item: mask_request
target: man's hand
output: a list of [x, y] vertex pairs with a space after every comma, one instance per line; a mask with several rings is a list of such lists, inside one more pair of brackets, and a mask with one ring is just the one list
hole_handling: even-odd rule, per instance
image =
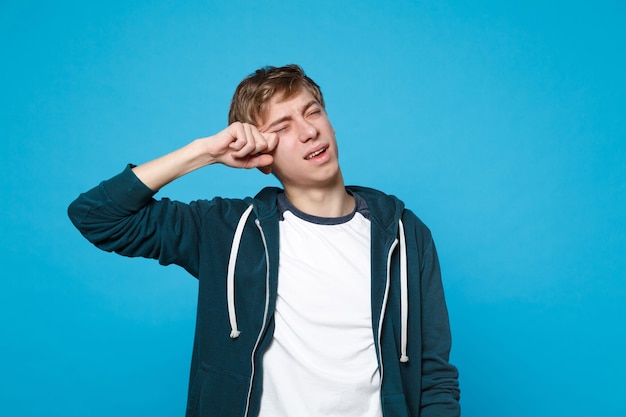
[[175, 151], [156, 159], [133, 168], [134, 172], [143, 183], [155, 191], [172, 181], [196, 169], [216, 163], [238, 168], [257, 168], [266, 174], [271, 173], [273, 160], [272, 154], [278, 143], [278, 136], [274, 133], [261, 133], [254, 125], [236, 122], [215, 135], [195, 140], [189, 144]]
[[278, 144], [278, 136], [274, 133], [262, 133], [253, 125], [245, 123], [235, 122], [220, 132], [213, 136], [201, 139], [204, 143], [206, 152], [213, 161], [232, 167], [239, 168], [257, 168], [265, 174], [271, 173], [271, 165], [273, 161], [272, 153]]

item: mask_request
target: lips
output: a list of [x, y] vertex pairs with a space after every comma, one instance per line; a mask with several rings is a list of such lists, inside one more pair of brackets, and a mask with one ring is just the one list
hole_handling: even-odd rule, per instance
[[327, 149], [326, 147], [322, 147], [312, 152], [305, 157], [306, 160], [310, 160], [320, 155], [326, 151]]

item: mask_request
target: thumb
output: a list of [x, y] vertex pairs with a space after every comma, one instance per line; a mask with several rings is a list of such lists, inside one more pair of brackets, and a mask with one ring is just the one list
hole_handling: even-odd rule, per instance
[[272, 171], [272, 167], [273, 159], [272, 155], [266, 154], [260, 154], [262, 155], [255, 156], [252, 161], [251, 167], [255, 167], [265, 174], [270, 174]]

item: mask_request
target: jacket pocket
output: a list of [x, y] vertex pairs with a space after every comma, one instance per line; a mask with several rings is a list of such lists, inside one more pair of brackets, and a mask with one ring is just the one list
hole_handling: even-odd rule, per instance
[[409, 417], [409, 412], [406, 403], [404, 394], [396, 394], [392, 395], [387, 395], [382, 398], [382, 405], [383, 413], [384, 417]]
[[243, 417], [246, 407], [250, 378], [220, 369], [208, 364], [203, 363], [198, 370], [191, 386], [188, 400], [187, 417]]

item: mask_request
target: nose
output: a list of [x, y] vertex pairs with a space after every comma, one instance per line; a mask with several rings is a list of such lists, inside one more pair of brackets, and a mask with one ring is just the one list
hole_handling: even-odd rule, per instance
[[318, 135], [318, 130], [316, 126], [303, 118], [298, 123], [298, 137], [301, 142], [305, 143], [310, 140], [315, 139]]

